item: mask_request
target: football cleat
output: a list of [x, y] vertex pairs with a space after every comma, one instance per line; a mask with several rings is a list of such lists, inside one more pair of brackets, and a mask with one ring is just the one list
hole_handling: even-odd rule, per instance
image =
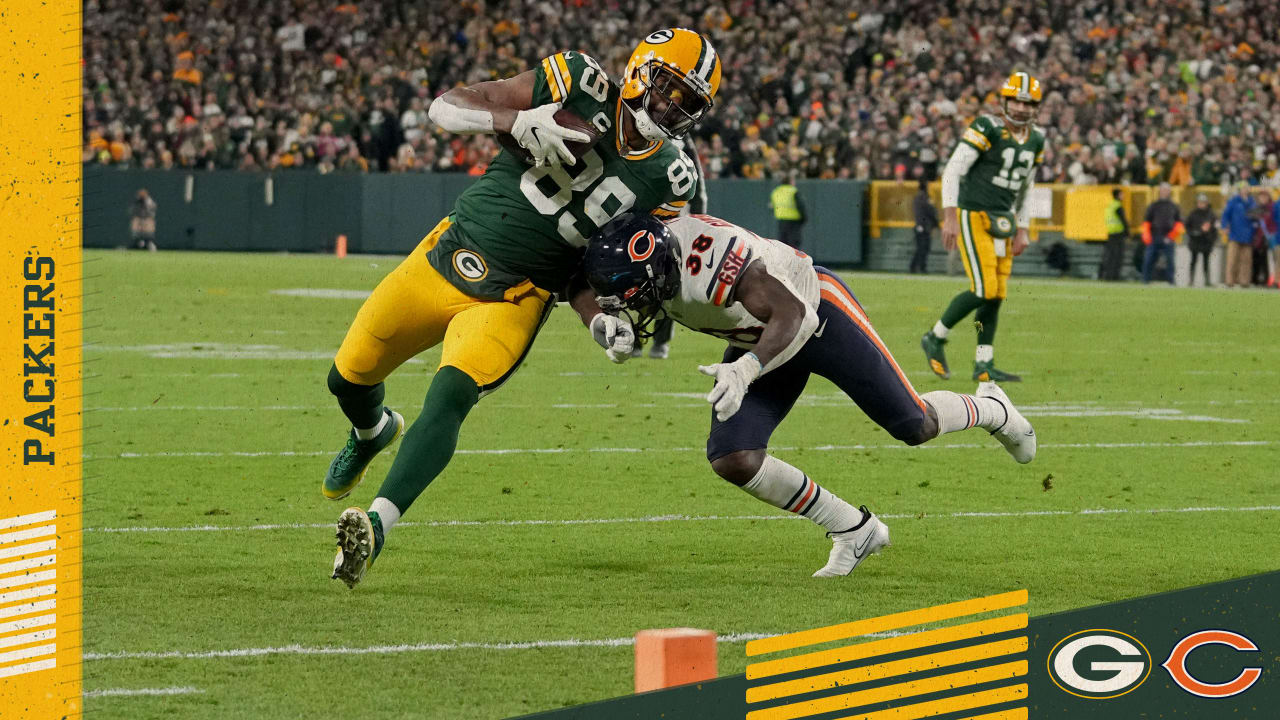
[[834, 542], [826, 565], [814, 573], [812, 577], [836, 577], [848, 575], [868, 556], [890, 545], [890, 535], [888, 527], [864, 506], [860, 506], [864, 519], [855, 527], [847, 531], [826, 533]]
[[322, 485], [322, 492], [325, 497], [332, 500], [342, 499], [352, 492], [363, 478], [372, 459], [381, 451], [390, 445], [402, 434], [405, 422], [401, 415], [389, 409], [383, 411], [390, 415], [390, 421], [376, 437], [366, 440], [359, 440], [354, 431], [350, 431], [346, 446], [335, 457], [329, 467]]
[[981, 382], [1022, 382], [1021, 376], [1000, 370], [994, 367], [993, 361], [979, 361], [975, 363], [973, 375], [973, 380]]
[[1023, 464], [1031, 462], [1036, 455], [1037, 445], [1036, 434], [1031, 424], [1014, 406], [1003, 390], [995, 382], [981, 382], [974, 395], [995, 400], [1003, 406], [1006, 412], [1005, 422], [991, 433], [1018, 463]]
[[649, 357], [652, 359], [666, 359], [669, 355], [669, 344], [664, 343], [659, 345], [655, 343], [649, 351]]
[[338, 518], [336, 529], [337, 548], [331, 579], [341, 579], [349, 588], [354, 588], [362, 579], [382, 549], [384, 538], [381, 521], [376, 513], [368, 513], [357, 507], [349, 507]]
[[938, 337], [930, 330], [922, 336], [921, 346], [925, 353], [930, 368], [935, 374], [944, 379], [949, 379], [950, 375], [944, 352], [945, 339]]

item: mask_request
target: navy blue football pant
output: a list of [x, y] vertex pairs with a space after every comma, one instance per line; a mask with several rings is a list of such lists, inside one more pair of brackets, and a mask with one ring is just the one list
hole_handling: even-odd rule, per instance
[[[869, 417], [898, 440], [914, 445], [925, 441], [926, 406], [876, 333], [853, 293], [837, 276], [819, 266], [821, 300], [817, 313], [819, 323], [814, 335], [792, 359], [752, 383], [738, 412], [722, 423], [713, 413], [706, 457], [712, 461], [738, 451], [767, 449], [769, 438], [802, 393], [810, 375], [816, 374], [833, 382]], [[747, 351], [730, 346], [724, 354], [723, 362], [732, 362]]]

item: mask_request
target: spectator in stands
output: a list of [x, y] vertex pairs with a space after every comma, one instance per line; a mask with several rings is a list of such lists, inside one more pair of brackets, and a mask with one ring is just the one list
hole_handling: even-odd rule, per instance
[[1168, 283], [1174, 284], [1174, 243], [1179, 239], [1183, 229], [1180, 208], [1170, 200], [1171, 189], [1168, 183], [1163, 183], [1158, 187], [1158, 200], [1147, 207], [1143, 229], [1143, 240], [1146, 245], [1142, 270], [1142, 283], [1149, 284], [1158, 256], [1164, 257]]
[[1186, 224], [1188, 229], [1189, 247], [1192, 255], [1190, 268], [1189, 281], [1194, 286], [1197, 261], [1201, 264], [1204, 279], [1203, 284], [1207, 287], [1213, 284], [1210, 277], [1209, 262], [1213, 248], [1218, 239], [1217, 218], [1210, 205], [1208, 196], [1202, 193], [1197, 195], [1196, 206], [1188, 216]]
[[143, 249], [154, 252], [157, 248], [155, 241], [157, 206], [145, 188], [140, 188], [137, 193], [134, 200], [130, 205], [130, 229], [135, 249]]
[[928, 181], [922, 176], [918, 181], [918, 191], [913, 200], [913, 210], [915, 222], [914, 230], [915, 234], [915, 250], [908, 271], [913, 274], [927, 272], [927, 259], [932, 241], [933, 233], [939, 226], [937, 211], [930, 199], [928, 189]]
[[1227, 201], [1221, 219], [1221, 224], [1227, 233], [1226, 283], [1227, 287], [1245, 287], [1250, 284], [1252, 275], [1252, 246], [1256, 220], [1256, 204], [1250, 193], [1250, 186], [1242, 181], [1237, 187], [1237, 193]]
[[803, 244], [802, 229], [806, 219], [805, 206], [795, 185], [797, 173], [792, 170], [773, 190], [770, 197], [770, 206], [777, 222], [779, 241], [799, 250]]
[[1125, 241], [1129, 234], [1129, 229], [1122, 202], [1122, 191], [1118, 188], [1112, 190], [1112, 199], [1104, 210], [1104, 222], [1108, 236], [1098, 271], [1098, 280], [1115, 281], [1120, 279], [1120, 273], [1123, 265]]

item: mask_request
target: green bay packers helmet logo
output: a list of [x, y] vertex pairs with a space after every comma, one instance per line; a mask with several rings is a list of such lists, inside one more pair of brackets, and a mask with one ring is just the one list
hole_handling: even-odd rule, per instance
[[452, 261], [454, 268], [463, 279], [474, 282], [481, 280], [487, 275], [488, 269], [486, 264], [481, 256], [471, 250], [459, 249], [452, 254]]
[[1047, 663], [1050, 677], [1058, 687], [1069, 694], [1088, 699], [1109, 699], [1131, 692], [1143, 683], [1150, 674], [1153, 664], [1149, 651], [1134, 636], [1108, 629], [1091, 629], [1072, 634], [1059, 641], [1049, 653]]
[[670, 41], [675, 36], [671, 29], [662, 29], [654, 32], [646, 37], [645, 42], [656, 45]]
[[1012, 233], [1013, 227], [1009, 218], [1002, 216], [995, 217], [995, 225], [998, 232], [1006, 235]]

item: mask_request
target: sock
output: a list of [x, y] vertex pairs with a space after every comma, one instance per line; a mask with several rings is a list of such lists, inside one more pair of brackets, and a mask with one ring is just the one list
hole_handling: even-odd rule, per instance
[[931, 332], [939, 339], [946, 339], [950, 329], [939, 320], [935, 324]]
[[371, 386], [359, 385], [346, 380], [335, 366], [332, 366], [327, 378], [328, 389], [337, 399], [342, 411], [354, 428], [371, 428], [378, 424], [385, 416], [383, 407], [384, 385], [380, 383]]
[[991, 398], [980, 397], [947, 391], [931, 391], [920, 396], [935, 410], [938, 420], [940, 434], [964, 430], [977, 426], [992, 432], [1002, 428], [1008, 418], [1007, 412], [1003, 404]]
[[392, 418], [389, 413], [384, 412], [380, 421], [373, 428], [353, 428], [357, 438], [361, 440], [368, 440], [378, 436]]
[[986, 301], [973, 293], [966, 290], [956, 295], [942, 315], [939, 323], [948, 328], [952, 328], [971, 312], [983, 305]]
[[387, 500], [403, 513], [449, 463], [455, 450], [461, 425], [470, 410], [477, 403], [479, 390], [475, 382], [459, 369], [445, 365], [436, 374], [428, 391], [422, 412], [406, 432], [390, 469], [377, 494], [378, 498]]
[[992, 345], [988, 344], [980, 344], [976, 346], [975, 355], [975, 362], [990, 362], [993, 360], [994, 350]]
[[381, 521], [382, 529], [385, 534], [394, 526], [401, 516], [401, 511], [388, 499], [381, 497], [376, 497], [369, 507], [369, 513], [377, 513]]
[[975, 321], [978, 325], [978, 345], [992, 345], [996, 334], [999, 310], [1002, 304], [1002, 299], [984, 300], [977, 309], [974, 316]]
[[829, 491], [823, 489], [798, 469], [772, 456], [766, 455], [759, 472], [742, 487], [749, 494], [771, 505], [806, 517], [831, 532], [844, 532], [858, 525], [863, 520], [863, 513]]

